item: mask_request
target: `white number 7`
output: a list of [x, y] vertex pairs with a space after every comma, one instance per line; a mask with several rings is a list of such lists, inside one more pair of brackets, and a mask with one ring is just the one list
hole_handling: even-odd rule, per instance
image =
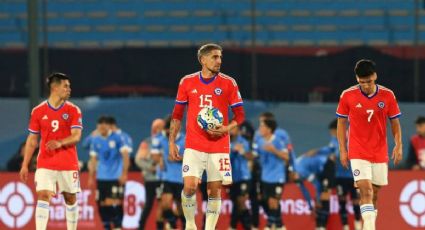
[[367, 110], [365, 111], [369, 114], [368, 118], [368, 122], [370, 122], [372, 117], [374, 113], [374, 110]]

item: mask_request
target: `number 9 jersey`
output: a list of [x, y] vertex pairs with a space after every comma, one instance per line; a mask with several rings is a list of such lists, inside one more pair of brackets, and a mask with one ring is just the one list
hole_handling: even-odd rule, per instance
[[66, 101], [60, 106], [57, 108], [52, 107], [46, 100], [34, 108], [32, 111], [28, 130], [32, 133], [41, 135], [38, 158], [37, 159], [37, 168], [44, 168], [54, 170], [79, 170], [77, 153], [75, 144], [68, 146], [59, 148], [55, 150], [46, 150], [46, 143], [52, 140], [60, 140], [69, 137], [71, 134], [71, 129], [75, 128], [82, 129], [82, 115], [80, 110], [77, 106], [70, 102]]
[[186, 123], [186, 148], [189, 148], [203, 152], [210, 153], [230, 153], [230, 144], [229, 135], [225, 135], [219, 138], [213, 138], [209, 136], [209, 134], [200, 128], [197, 123], [197, 116], [200, 110], [205, 107], [218, 108], [223, 115], [223, 125], [229, 125], [229, 107], [233, 108], [244, 105], [236, 82], [233, 78], [221, 73], [219, 73], [212, 78], [206, 79], [202, 78], [201, 72], [197, 72], [193, 74], [188, 75], [182, 78], [179, 85], [176, 101], [177, 104], [187, 104], [188, 108]]
[[380, 85], [376, 85], [376, 92], [372, 95], [367, 95], [362, 92], [358, 84], [342, 92], [336, 113], [337, 117], [348, 118], [349, 122], [348, 145], [348, 155], [349, 159], [359, 159], [366, 160], [372, 163], [381, 163], [388, 162], [388, 154], [387, 133], [386, 129], [387, 125], [387, 119], [395, 119], [399, 117], [401, 113], [394, 94], [391, 90]]

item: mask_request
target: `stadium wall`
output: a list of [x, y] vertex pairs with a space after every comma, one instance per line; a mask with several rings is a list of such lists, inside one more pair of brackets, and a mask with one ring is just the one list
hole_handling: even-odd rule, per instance
[[[258, 99], [272, 101], [299, 102], [307, 102], [313, 100], [319, 100], [327, 102], [336, 102], [341, 91], [351, 85], [355, 84], [353, 69], [354, 63], [361, 58], [367, 58], [375, 60], [378, 66], [378, 83], [387, 86], [395, 91], [400, 101], [413, 101], [414, 97], [414, 67], [412, 58], [416, 51], [411, 47], [382, 47], [378, 48], [362, 47], [338, 47], [310, 48], [263, 48], [257, 50], [257, 57]], [[179, 79], [186, 74], [199, 71], [200, 67], [196, 58], [196, 48], [131, 48], [109, 49], [49, 49], [48, 54], [49, 71], [59, 71], [72, 75], [73, 95], [79, 97], [95, 95], [110, 96], [149, 95], [174, 96]], [[28, 95], [27, 62], [27, 53], [23, 50], [0, 49], [0, 64], [0, 96], [21, 97]], [[251, 55], [248, 49], [225, 48], [222, 71], [234, 77], [238, 82], [242, 95], [246, 98], [252, 98], [251, 74]], [[420, 80], [420, 101], [425, 101], [425, 80]], [[420, 57], [425, 55], [425, 47], [417, 50]], [[425, 66], [425, 60], [421, 59], [421, 66]]]

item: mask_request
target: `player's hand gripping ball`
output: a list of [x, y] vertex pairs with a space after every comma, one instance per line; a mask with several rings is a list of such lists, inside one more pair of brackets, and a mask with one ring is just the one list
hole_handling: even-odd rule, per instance
[[218, 126], [216, 125], [222, 125], [223, 123], [223, 116], [221, 112], [216, 108], [212, 108], [206, 107], [202, 109], [201, 109], [197, 117], [197, 122], [198, 124], [203, 130], [214, 129]]

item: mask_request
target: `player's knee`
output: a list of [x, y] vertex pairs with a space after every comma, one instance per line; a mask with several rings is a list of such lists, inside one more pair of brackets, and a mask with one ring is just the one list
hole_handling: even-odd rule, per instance
[[50, 191], [41, 191], [37, 192], [37, 198], [38, 200], [42, 200], [45, 201], [50, 202], [52, 196], [52, 192]]
[[68, 194], [64, 193], [63, 196], [64, 194], [64, 199], [66, 204], [69, 205], [74, 205], [76, 203], [77, 199], [75, 194]]
[[370, 188], [363, 188], [365, 189], [361, 189], [360, 194], [361, 192], [361, 199], [363, 200], [372, 201], [373, 197], [374, 197], [373, 194], [374, 194], [372, 189]]
[[187, 195], [191, 196], [191, 195], [195, 194], [197, 187], [195, 184], [187, 184], [186, 186], [186, 183], [184, 187], [183, 191], [184, 189], [184, 194]]

